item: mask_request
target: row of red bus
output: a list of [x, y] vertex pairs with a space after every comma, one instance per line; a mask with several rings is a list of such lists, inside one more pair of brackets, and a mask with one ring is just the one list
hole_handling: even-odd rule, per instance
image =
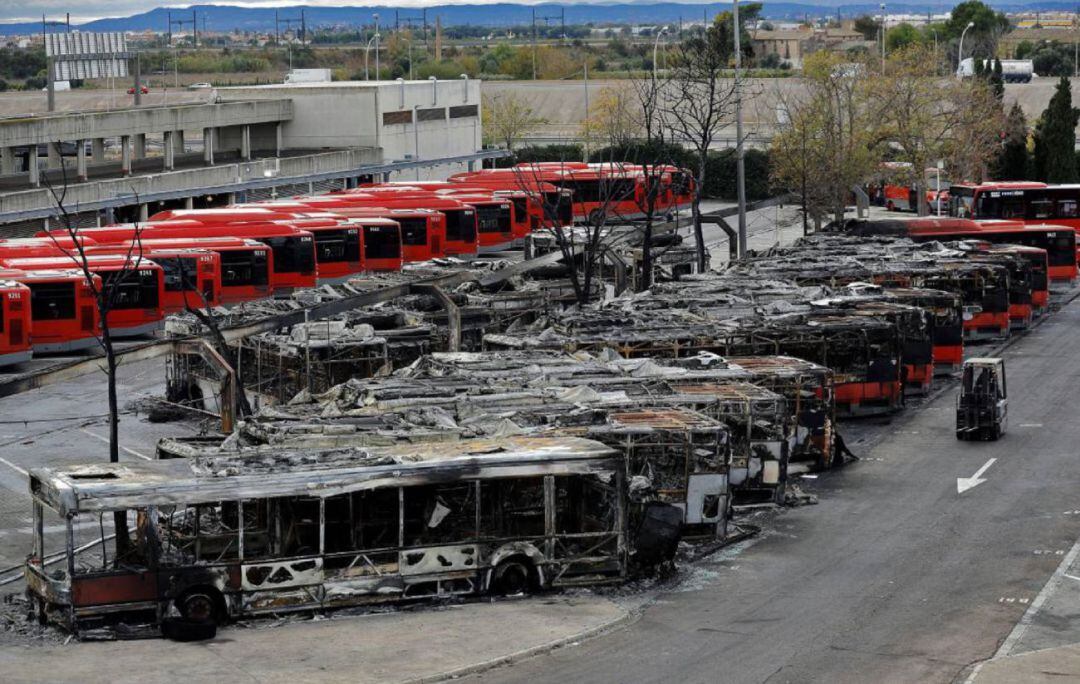
[[[165, 211], [151, 216], [147, 222], [80, 229], [76, 241], [65, 233], [39, 233], [36, 238], [0, 241], [0, 270], [5, 298], [0, 317], [0, 365], [22, 362], [33, 353], [67, 352], [95, 345], [102, 329], [93, 293], [101, 287], [112, 296], [107, 326], [114, 337], [144, 336], [157, 330], [167, 315], [191, 307], [229, 305], [346, 279], [361, 273], [400, 270], [404, 263], [505, 250], [540, 228], [586, 220], [628, 219], [641, 214], [649, 198], [656, 213], [670, 213], [690, 201], [690, 176], [671, 166], [653, 170], [652, 199], [641, 166], [567, 163], [522, 165], [516, 168], [460, 174], [447, 181], [373, 184], [323, 195], [260, 203], [240, 204], [218, 209]], [[95, 280], [89, 283], [81, 270], [82, 251]]]

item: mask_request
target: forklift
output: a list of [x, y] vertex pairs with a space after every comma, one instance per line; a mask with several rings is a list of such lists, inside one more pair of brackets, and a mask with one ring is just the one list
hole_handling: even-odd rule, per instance
[[1007, 418], [1007, 392], [1004, 362], [1001, 358], [982, 357], [969, 359], [963, 362], [960, 393], [957, 398], [956, 419], [956, 437], [961, 440], [979, 440], [990, 441], [997, 440], [1006, 432]]

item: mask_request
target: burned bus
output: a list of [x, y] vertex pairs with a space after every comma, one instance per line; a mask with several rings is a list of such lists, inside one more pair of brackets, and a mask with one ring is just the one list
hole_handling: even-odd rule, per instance
[[[38, 468], [30, 474], [35, 543], [24, 568], [29, 592], [41, 619], [51, 619], [76, 632], [119, 613], [153, 622], [216, 623], [243, 616], [465, 594], [520, 594], [545, 588], [619, 581], [626, 576], [630, 559], [624, 458], [615, 450], [589, 439], [513, 437], [386, 447], [244, 453], [184, 459]], [[57, 540], [45, 538], [47, 530], [64, 530], [60, 554], [50, 555]], [[108, 544], [114, 519], [124, 523], [114, 543]]]

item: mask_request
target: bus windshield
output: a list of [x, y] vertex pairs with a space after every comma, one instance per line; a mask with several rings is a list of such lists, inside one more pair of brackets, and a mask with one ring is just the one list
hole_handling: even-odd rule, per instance
[[237, 250], [221, 252], [222, 268], [222, 286], [264, 286], [268, 284], [268, 267], [266, 253], [261, 250]]

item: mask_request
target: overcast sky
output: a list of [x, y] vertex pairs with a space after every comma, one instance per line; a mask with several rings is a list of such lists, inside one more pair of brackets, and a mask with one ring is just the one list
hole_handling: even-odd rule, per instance
[[147, 11], [159, 6], [186, 6], [192, 4], [218, 4], [242, 6], [261, 6], [266, 7], [303, 5], [314, 6], [358, 6], [391, 5], [397, 7], [415, 7], [439, 4], [481, 4], [504, 1], [526, 4], [536, 0], [393, 0], [373, 1], [357, 0], [353, 1], [333, 0], [239, 0], [235, 2], [202, 2], [188, 3], [148, 2], [144, 0], [0, 0], [0, 21], [39, 21], [43, 13], [52, 17], [61, 17], [67, 12], [71, 13], [73, 21], [85, 21], [98, 18], [126, 16]]

